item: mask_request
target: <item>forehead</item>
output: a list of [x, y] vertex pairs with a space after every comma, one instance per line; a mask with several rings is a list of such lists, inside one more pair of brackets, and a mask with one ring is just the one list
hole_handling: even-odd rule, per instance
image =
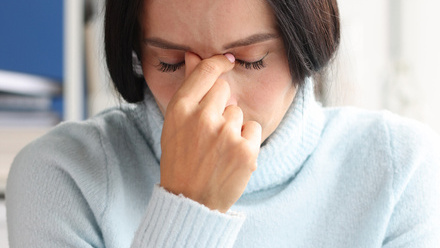
[[204, 47], [212, 49], [218, 49], [227, 43], [259, 33], [276, 33], [276, 22], [274, 16], [270, 7], [265, 0], [145, 0], [141, 17], [140, 19], [144, 38], [156, 37], [172, 41], [179, 44], [186, 45], [190, 47]]

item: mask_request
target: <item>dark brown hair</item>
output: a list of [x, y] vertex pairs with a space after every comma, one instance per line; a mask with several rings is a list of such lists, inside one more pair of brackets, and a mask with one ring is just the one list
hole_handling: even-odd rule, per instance
[[[320, 72], [329, 62], [333, 57], [339, 45], [340, 39], [340, 27], [338, 6], [336, 0], [266, 0], [270, 5], [277, 20], [279, 29], [282, 35], [288, 59], [290, 70], [295, 82], [302, 85], [305, 78]], [[140, 26], [138, 19], [142, 9], [143, 0], [106, 0], [105, 21], [105, 49], [107, 66], [114, 85], [120, 94], [127, 102], [134, 103], [144, 100], [144, 90], [146, 86], [143, 76], [136, 72], [133, 57], [140, 54], [139, 44]]]

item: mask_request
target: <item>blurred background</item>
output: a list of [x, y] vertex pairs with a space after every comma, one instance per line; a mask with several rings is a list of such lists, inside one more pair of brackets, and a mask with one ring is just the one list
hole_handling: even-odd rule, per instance
[[[66, 0], [62, 1], [42, 0], [36, 2], [23, 0], [0, 0], [0, 197], [4, 191], [10, 165], [17, 152], [26, 144], [36, 138], [61, 121], [85, 119], [108, 107], [118, 105], [120, 101], [114, 92], [105, 68], [103, 52], [103, 10], [104, 0]], [[319, 97], [325, 106], [356, 106], [373, 110], [387, 109], [399, 114], [426, 123], [440, 134], [440, 27], [440, 0], [375, 0], [365, 1], [339, 0], [342, 29], [341, 47], [326, 76], [320, 79], [326, 82], [319, 90]], [[7, 247], [4, 206], [0, 204], [0, 247]]]
[[362, 1], [338, 0], [341, 14], [342, 32], [342, 42], [340, 51], [329, 77], [331, 83], [325, 94], [324, 102], [328, 105], [352, 105], [370, 109], [387, 109], [404, 116], [416, 119], [428, 124], [440, 134], [440, 99], [438, 95], [440, 91], [440, 60], [440, 27], [440, 1], [432, 0], [378, 0]]

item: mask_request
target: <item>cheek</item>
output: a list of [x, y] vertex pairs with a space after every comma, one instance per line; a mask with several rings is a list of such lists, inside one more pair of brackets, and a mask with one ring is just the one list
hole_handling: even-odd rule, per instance
[[265, 73], [258, 77], [257, 82], [253, 88], [248, 91], [251, 96], [250, 100], [252, 105], [256, 108], [261, 109], [265, 112], [271, 112], [280, 110], [285, 109], [289, 106], [292, 101], [295, 94], [295, 88], [291, 78], [290, 73], [288, 73], [284, 70], [273, 70], [273, 71]]
[[149, 88], [153, 94], [158, 105], [163, 114], [165, 114], [166, 109], [170, 101], [180, 86], [182, 81], [178, 76], [172, 74], [164, 73], [159, 71], [155, 68], [151, 66], [143, 66], [143, 71], [145, 79]]
[[288, 70], [279, 70], [275, 71], [272, 71], [258, 77], [255, 85], [252, 89], [247, 91], [246, 115], [248, 120], [254, 120], [261, 124], [263, 128], [262, 139], [265, 140], [278, 126], [292, 102], [296, 93], [296, 89], [292, 81], [292, 79]]

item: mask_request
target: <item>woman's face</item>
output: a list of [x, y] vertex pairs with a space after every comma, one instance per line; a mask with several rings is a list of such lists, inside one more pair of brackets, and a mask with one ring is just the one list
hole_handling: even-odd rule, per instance
[[244, 121], [257, 121], [262, 127], [262, 142], [276, 129], [294, 98], [296, 90], [292, 80], [282, 39], [277, 29], [276, 21], [269, 5], [264, 0], [213, 0], [209, 1], [191, 0], [145, 0], [142, 15], [140, 19], [142, 30], [141, 36], [142, 68], [145, 79], [157, 102], [161, 111], [165, 114], [168, 104], [185, 79], [185, 70], [184, 59], [186, 51], [193, 52], [203, 60], [214, 55], [229, 53], [233, 54], [236, 60], [234, 69], [221, 75], [230, 85], [231, 93], [229, 104], [235, 104], [241, 108], [244, 114]]

